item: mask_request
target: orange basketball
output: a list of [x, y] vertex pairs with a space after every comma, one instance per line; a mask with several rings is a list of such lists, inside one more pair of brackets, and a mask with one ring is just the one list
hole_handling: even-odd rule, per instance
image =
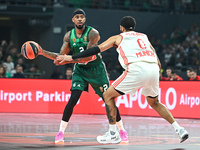
[[21, 48], [21, 54], [27, 59], [33, 59], [38, 56], [38, 54], [40, 46], [39, 44], [33, 41], [28, 41], [24, 43]]

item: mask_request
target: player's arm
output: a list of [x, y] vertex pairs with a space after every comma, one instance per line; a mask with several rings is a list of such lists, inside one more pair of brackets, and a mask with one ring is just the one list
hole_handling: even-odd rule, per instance
[[[89, 41], [87, 46], [87, 50], [88, 49], [92, 47], [94, 47], [98, 45], [98, 41], [100, 40], [99, 32], [95, 29], [91, 29], [91, 31], [89, 33], [88, 38], [89, 36]], [[88, 57], [80, 58], [72, 60], [70, 63], [82, 63], [87, 62], [93, 59], [91, 58], [94, 56], [90, 56]]]
[[115, 35], [117, 36], [113, 36], [108, 39], [104, 42], [97, 46], [90, 48], [87, 50], [77, 54], [71, 56], [67, 55], [60, 55], [55, 59], [61, 63], [65, 62], [66, 61], [70, 61], [72, 64], [73, 60], [75, 60], [79, 58], [91, 56], [99, 53], [100, 52], [106, 51], [108, 49], [115, 46], [118, 46], [121, 40], [121, 36], [119, 35]]
[[161, 69], [161, 64], [159, 59], [154, 48], [151, 44], [150, 42], [150, 46], [152, 50], [153, 50], [156, 55], [158, 63], [159, 68]]
[[43, 49], [41, 48], [40, 52], [39, 50], [39, 55], [42, 55], [47, 58], [54, 60], [56, 60], [56, 57], [61, 54], [64, 54], [62, 55], [67, 54], [68, 54], [70, 50], [69, 43], [69, 36], [70, 32], [67, 32], [64, 37], [63, 40], [63, 44], [60, 51], [60, 54], [58, 53], [51, 52]]

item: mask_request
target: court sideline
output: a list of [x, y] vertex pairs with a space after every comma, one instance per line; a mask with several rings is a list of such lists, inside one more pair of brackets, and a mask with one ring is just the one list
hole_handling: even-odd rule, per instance
[[99, 144], [96, 140], [96, 136], [103, 134], [108, 131], [108, 123], [107, 119], [105, 115], [91, 115], [73, 114], [67, 129], [65, 133], [65, 145], [54, 145], [54, 139], [59, 127], [60, 120], [62, 116], [62, 114], [18, 113], [0, 113], [0, 150], [10, 150], [14, 149], [21, 150], [32, 150], [30, 149], [43, 150], [49, 149], [56, 150], [62, 150], [66, 149], [71, 150], [105, 150], [123, 150], [127, 150], [131, 149], [138, 150], [199, 150], [200, 148], [200, 119], [176, 119], [178, 123], [182, 126], [186, 128], [190, 135], [189, 139], [183, 143], [179, 144], [178, 135], [175, 134], [173, 127], [161, 118], [157, 117], [146, 117], [126, 116], [122, 116], [125, 128], [127, 130], [129, 138], [129, 143], [111, 144], [103, 145], [105, 144]]

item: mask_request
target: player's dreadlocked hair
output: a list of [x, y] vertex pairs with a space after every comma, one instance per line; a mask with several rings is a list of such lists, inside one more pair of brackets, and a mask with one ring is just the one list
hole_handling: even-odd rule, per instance
[[122, 18], [120, 24], [122, 26], [127, 30], [129, 31], [133, 31], [135, 29], [136, 23], [135, 19], [133, 17], [129, 16], [126, 16]]

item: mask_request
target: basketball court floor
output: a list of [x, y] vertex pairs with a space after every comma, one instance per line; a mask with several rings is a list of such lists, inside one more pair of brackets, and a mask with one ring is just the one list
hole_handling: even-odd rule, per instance
[[96, 136], [103, 134], [108, 131], [108, 123], [107, 119], [105, 115], [87, 115], [73, 114], [67, 129], [65, 133], [65, 143], [62, 145], [55, 145], [54, 142], [55, 136], [59, 128], [59, 124], [62, 116], [62, 114], [44, 114], [22, 113], [0, 113], [0, 150], [48, 150], [116, 150], [200, 150], [200, 119], [176, 119], [179, 124], [185, 127], [190, 134], [189, 139], [182, 143], [179, 143], [178, 135], [175, 134], [173, 127], [161, 118], [155, 117], [144, 117], [126, 116], [122, 116], [125, 128], [127, 130], [129, 137], [129, 143], [111, 144], [99, 144], [96, 140]]

